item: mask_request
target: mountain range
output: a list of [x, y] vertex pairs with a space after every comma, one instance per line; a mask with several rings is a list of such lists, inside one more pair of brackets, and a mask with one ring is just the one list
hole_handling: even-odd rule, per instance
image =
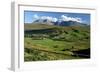
[[87, 24], [75, 21], [70, 21], [72, 20], [68, 21], [58, 20], [55, 22], [51, 21], [47, 19], [38, 19], [36, 20], [32, 23], [39, 24], [45, 24], [52, 25], [65, 26], [77, 26], [75, 25], [82, 26], [88, 26], [90, 24]]

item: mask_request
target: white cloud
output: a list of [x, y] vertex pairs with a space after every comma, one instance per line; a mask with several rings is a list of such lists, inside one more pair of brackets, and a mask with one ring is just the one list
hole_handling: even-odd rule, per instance
[[61, 15], [61, 20], [66, 21], [71, 21], [82, 22], [82, 19], [77, 17], [73, 18], [75, 17], [70, 17], [63, 15]]
[[53, 22], [56, 22], [58, 19], [54, 17], [47, 16], [43, 16], [39, 18], [42, 19], [46, 19]]
[[46, 19], [53, 22], [56, 22], [58, 19], [54, 17], [48, 16], [39, 16], [36, 14], [34, 14], [33, 17], [33, 21], [38, 19], [42, 20]]
[[39, 19], [39, 16], [36, 14], [34, 14], [33, 18], [38, 19]]
[[52, 22], [55, 22], [59, 20], [59, 22], [62, 21], [72, 21], [81, 22], [79, 23], [83, 22], [81, 18], [77, 17], [72, 17], [64, 15], [62, 15], [58, 18], [50, 16], [39, 16], [36, 14], [34, 14], [33, 19], [33, 21], [39, 19], [40, 19], [41, 22], [42, 20], [46, 19]]
[[58, 19], [57, 18], [53, 18], [53, 20], [55, 23]]

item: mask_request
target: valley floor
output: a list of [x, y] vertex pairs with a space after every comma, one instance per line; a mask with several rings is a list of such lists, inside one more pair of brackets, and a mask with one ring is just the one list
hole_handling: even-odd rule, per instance
[[[81, 55], [77, 53], [79, 52], [77, 51], [84, 50], [82, 51], [86, 50], [90, 50], [86, 48], [82, 49], [84, 48], [78, 49], [71, 46], [74, 45], [75, 47], [76, 43], [75, 42], [71, 42], [59, 41], [55, 41], [51, 39], [45, 39], [39, 40], [35, 40], [31, 38], [25, 38], [25, 44], [24, 42], [25, 46], [24, 45], [25, 49], [25, 59], [24, 57], [25, 61], [39, 61], [54, 60], [61, 60], [66, 59], [64, 60], [68, 59], [66, 60], [71, 59], [80, 59], [89, 58], [89, 55], [85, 54], [85, 53], [84, 51], [82, 55], [82, 52]], [[78, 46], [80, 45], [76, 46], [76, 47], [80, 47]]]

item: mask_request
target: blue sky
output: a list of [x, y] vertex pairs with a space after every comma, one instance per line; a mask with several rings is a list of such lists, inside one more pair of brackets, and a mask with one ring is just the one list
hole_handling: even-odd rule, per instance
[[33, 11], [24, 11], [24, 23], [31, 23], [38, 19], [42, 19], [46, 18], [53, 21], [62, 20], [66, 21], [70, 20], [79, 22], [83, 23], [90, 24], [90, 14], [78, 13], [71, 13], [57, 12], [47, 12]]

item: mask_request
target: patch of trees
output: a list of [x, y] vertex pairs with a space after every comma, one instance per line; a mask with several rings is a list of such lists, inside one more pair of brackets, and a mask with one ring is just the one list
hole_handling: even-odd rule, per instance
[[79, 33], [79, 30], [75, 29], [72, 29], [74, 32]]
[[75, 49], [73, 45], [71, 48], [64, 48], [60, 51], [73, 51], [71, 50]]

